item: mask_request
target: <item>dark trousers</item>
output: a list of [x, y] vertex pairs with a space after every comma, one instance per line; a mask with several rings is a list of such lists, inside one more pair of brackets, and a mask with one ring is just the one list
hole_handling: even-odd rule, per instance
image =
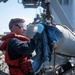
[[32, 72], [33, 73], [30, 72], [24, 75], [36, 75]]
[[[28, 74], [24, 74], [27, 75], [36, 75], [33, 73], [26, 73]], [[12, 73], [11, 75], [13, 75]]]

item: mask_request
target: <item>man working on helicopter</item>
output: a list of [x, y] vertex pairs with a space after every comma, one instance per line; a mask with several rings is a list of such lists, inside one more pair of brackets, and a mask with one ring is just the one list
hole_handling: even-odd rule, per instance
[[5, 56], [5, 60], [9, 67], [9, 73], [12, 75], [34, 75], [34, 74], [31, 63], [31, 54], [34, 50], [36, 46], [36, 39], [38, 41], [40, 39], [41, 35], [40, 35], [42, 32], [44, 28], [41, 24], [38, 24], [38, 31], [37, 32], [32, 39], [29, 40], [28, 38], [24, 36], [26, 29], [25, 24], [25, 20], [20, 18], [13, 18], [15, 19], [11, 19], [9, 23], [9, 28], [11, 32], [2, 38], [2, 41], [4, 41], [1, 46], [1, 50], [6, 50]]

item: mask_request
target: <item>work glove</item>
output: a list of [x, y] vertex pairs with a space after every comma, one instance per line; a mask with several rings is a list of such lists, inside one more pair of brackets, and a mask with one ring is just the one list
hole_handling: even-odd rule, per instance
[[40, 24], [38, 24], [38, 28], [37, 32], [40, 34], [43, 32], [44, 28], [43, 24], [38, 23]]
[[40, 23], [37, 25], [37, 33], [33, 36], [33, 40], [35, 41], [36, 44], [39, 40], [42, 40], [42, 36], [41, 33], [42, 33], [44, 29], [44, 25]]
[[34, 40], [41, 40], [42, 39], [42, 35], [41, 35], [44, 29], [44, 28], [43, 24], [39, 23], [37, 26], [37, 32], [34, 36], [34, 38], [33, 36]]

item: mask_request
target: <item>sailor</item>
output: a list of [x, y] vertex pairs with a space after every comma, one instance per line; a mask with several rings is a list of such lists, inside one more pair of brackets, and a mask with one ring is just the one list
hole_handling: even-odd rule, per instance
[[9, 28], [11, 32], [3, 37], [2, 36], [2, 41], [4, 41], [1, 46], [1, 48], [0, 46], [1, 50], [5, 50], [6, 51], [5, 56], [5, 60], [7, 64], [9, 67], [9, 73], [12, 75], [34, 75], [34, 74], [31, 63], [31, 54], [34, 50], [36, 46], [36, 42], [37, 44], [36, 39], [38, 41], [41, 36], [41, 34], [44, 28], [45, 27], [40, 24], [38, 24], [38, 29], [37, 33], [33, 36], [33, 38], [29, 40], [28, 38], [24, 36], [24, 35], [26, 31], [26, 29], [25, 20], [20, 18], [13, 18], [15, 19], [11, 19], [9, 23]]

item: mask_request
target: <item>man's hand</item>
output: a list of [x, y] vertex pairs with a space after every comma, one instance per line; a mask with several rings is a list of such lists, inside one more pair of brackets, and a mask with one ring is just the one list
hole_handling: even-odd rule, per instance
[[44, 28], [45, 27], [41, 24], [38, 24], [38, 31], [37, 32], [41, 34], [43, 32]]

